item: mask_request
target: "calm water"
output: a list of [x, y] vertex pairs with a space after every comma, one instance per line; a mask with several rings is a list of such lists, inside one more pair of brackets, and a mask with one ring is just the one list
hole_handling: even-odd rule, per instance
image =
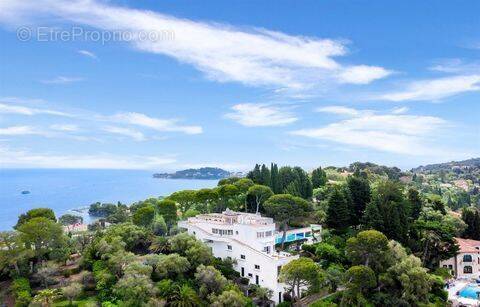
[[[73, 209], [83, 209], [81, 215], [85, 216], [85, 208], [93, 202], [120, 202], [128, 204], [151, 197], [164, 196], [181, 189], [197, 189], [216, 186], [217, 180], [180, 180], [158, 179], [152, 178], [152, 172], [146, 171], [116, 170], [26, 170], [10, 170], [0, 169], [0, 230], [10, 229], [17, 221], [18, 215], [32, 208], [39, 207], [48, 207], [53, 209], [58, 216], [71, 211]], [[30, 191], [30, 194], [20, 194], [25, 190]]]

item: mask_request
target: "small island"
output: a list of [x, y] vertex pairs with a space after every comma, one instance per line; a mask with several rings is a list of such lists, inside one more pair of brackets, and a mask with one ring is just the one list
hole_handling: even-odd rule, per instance
[[227, 171], [220, 168], [208, 167], [203, 167], [196, 169], [189, 169], [173, 172], [175, 173], [159, 173], [153, 174], [153, 178], [170, 179], [194, 179], [213, 180], [217, 180], [227, 178], [232, 176], [233, 174]]

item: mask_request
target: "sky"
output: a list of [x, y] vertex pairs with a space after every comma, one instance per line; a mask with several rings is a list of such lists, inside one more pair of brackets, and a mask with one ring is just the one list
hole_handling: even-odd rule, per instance
[[204, 166], [215, 166], [237, 171], [248, 170], [253, 164], [275, 162], [281, 165], [297, 165], [310, 169], [319, 166], [344, 166], [356, 161], [368, 161], [407, 169], [424, 164], [480, 157], [480, 1], [470, 1], [236, 1], [56, 0], [0, 0], [0, 168], [85, 168], [171, 170]]

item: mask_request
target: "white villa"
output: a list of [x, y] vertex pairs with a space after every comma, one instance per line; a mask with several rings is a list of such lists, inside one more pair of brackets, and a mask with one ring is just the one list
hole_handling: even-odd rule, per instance
[[[275, 224], [272, 218], [263, 217], [259, 214], [236, 212], [228, 209], [222, 213], [202, 214], [184, 221], [179, 222], [179, 227], [187, 229], [188, 233], [210, 246], [215, 257], [236, 259], [235, 270], [239, 272], [242, 277], [248, 278], [250, 282], [273, 290], [274, 294], [272, 298], [276, 303], [282, 302], [285, 285], [278, 282], [278, 277], [281, 267], [297, 257], [285, 252], [276, 252], [275, 244], [281, 242], [281, 234], [276, 232]], [[301, 239], [311, 241], [313, 236], [310, 228], [303, 228], [289, 233], [285, 241], [289, 242]]]
[[455, 278], [464, 279], [480, 278], [480, 241], [459, 238], [455, 238], [460, 248], [458, 254], [451, 258], [440, 262], [440, 267], [442, 267], [450, 269], [452, 274]]

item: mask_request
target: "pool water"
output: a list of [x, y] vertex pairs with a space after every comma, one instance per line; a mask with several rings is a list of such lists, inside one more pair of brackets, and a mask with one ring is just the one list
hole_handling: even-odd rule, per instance
[[466, 287], [459, 291], [459, 295], [462, 297], [466, 298], [479, 299], [480, 289], [480, 285], [474, 284], [470, 284], [466, 286]]

